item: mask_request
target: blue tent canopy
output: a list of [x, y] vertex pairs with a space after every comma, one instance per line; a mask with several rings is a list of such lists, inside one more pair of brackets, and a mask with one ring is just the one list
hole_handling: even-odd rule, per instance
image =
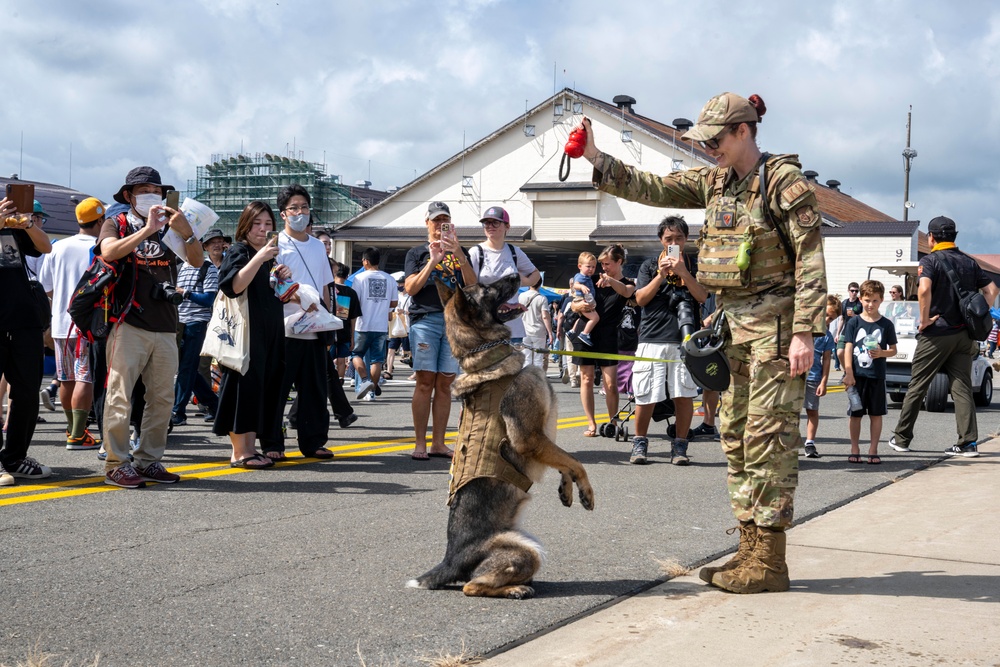
[[[555, 302], [559, 302], [562, 298], [562, 294], [556, 292], [549, 288], [542, 286], [539, 291], [543, 295], [546, 297], [550, 304]], [[519, 290], [519, 294], [523, 293], [530, 288], [522, 286]]]

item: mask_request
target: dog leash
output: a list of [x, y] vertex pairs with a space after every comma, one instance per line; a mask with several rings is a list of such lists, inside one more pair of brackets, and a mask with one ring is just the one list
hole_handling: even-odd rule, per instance
[[671, 360], [616, 354], [579, 351], [567, 351], [543, 348], [535, 348], [513, 343], [508, 338], [483, 344], [469, 351], [465, 356], [469, 356], [503, 345], [508, 345], [517, 350], [526, 350], [542, 354], [552, 354], [584, 358], [623, 361], [641, 361], [665, 363], [681, 363], [681, 360]]
[[594, 359], [625, 361], [640, 361], [664, 363], [682, 363], [681, 359], [672, 360], [617, 354], [579, 351], [569, 351], [541, 348], [534, 348], [522, 345], [512, 344], [516, 349], [527, 350], [537, 353], [548, 354]]

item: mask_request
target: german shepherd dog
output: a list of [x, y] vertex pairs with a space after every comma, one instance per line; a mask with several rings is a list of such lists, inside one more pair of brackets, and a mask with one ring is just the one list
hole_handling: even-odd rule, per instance
[[[464, 399], [462, 420], [475, 419], [472, 395], [489, 383], [510, 382], [500, 398], [499, 413], [507, 435], [496, 447], [500, 456], [529, 484], [540, 481], [547, 467], [556, 468], [562, 476], [558, 491], [561, 502], [569, 508], [573, 501], [573, 482], [577, 485], [582, 506], [588, 510], [594, 509], [594, 494], [584, 467], [572, 456], [555, 444], [557, 417], [555, 395], [542, 370], [533, 366], [523, 367], [523, 355], [509, 347], [510, 333], [504, 322], [520, 311], [508, 308], [506, 303], [517, 291], [521, 279], [514, 274], [489, 285], [476, 284], [456, 291], [439, 282], [438, 289], [443, 304], [448, 341], [464, 372], [453, 384], [453, 394]], [[407, 585], [414, 588], [435, 589], [462, 582], [465, 595], [525, 599], [535, 595], [531, 583], [542, 562], [542, 545], [519, 528], [519, 513], [529, 498], [527, 491], [508, 481], [492, 477], [474, 477], [455, 491], [450, 503], [445, 560]], [[464, 460], [467, 441], [460, 435], [453, 462], [453, 475]]]

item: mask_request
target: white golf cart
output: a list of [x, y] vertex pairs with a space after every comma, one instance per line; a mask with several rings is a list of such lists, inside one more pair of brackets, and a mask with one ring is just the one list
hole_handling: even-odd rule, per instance
[[[903, 402], [911, 375], [911, 365], [916, 347], [916, 335], [919, 325], [919, 308], [916, 300], [888, 301], [881, 303], [880, 312], [894, 323], [898, 339], [896, 356], [887, 360], [886, 388], [890, 402]], [[973, 360], [972, 371], [972, 385], [975, 404], [981, 408], [991, 405], [993, 391], [992, 370], [989, 360], [981, 353], [985, 346], [980, 343], [980, 351]], [[869, 267], [869, 279], [874, 271], [884, 271], [897, 278], [897, 283], [902, 284], [906, 298], [915, 297], [917, 290], [917, 262], [902, 262], [893, 264]], [[938, 373], [931, 383], [923, 404], [927, 411], [940, 412], [946, 408], [949, 396], [949, 383], [946, 373]], [[886, 284], [887, 292], [890, 284]]]

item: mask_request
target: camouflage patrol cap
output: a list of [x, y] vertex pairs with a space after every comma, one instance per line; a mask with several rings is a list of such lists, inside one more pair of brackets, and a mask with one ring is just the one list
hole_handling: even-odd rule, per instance
[[730, 124], [744, 122], [758, 122], [760, 119], [756, 110], [747, 99], [733, 93], [726, 92], [709, 100], [701, 111], [696, 124], [692, 128], [682, 135], [682, 138], [697, 141], [708, 141], [720, 133], [724, 127]]

